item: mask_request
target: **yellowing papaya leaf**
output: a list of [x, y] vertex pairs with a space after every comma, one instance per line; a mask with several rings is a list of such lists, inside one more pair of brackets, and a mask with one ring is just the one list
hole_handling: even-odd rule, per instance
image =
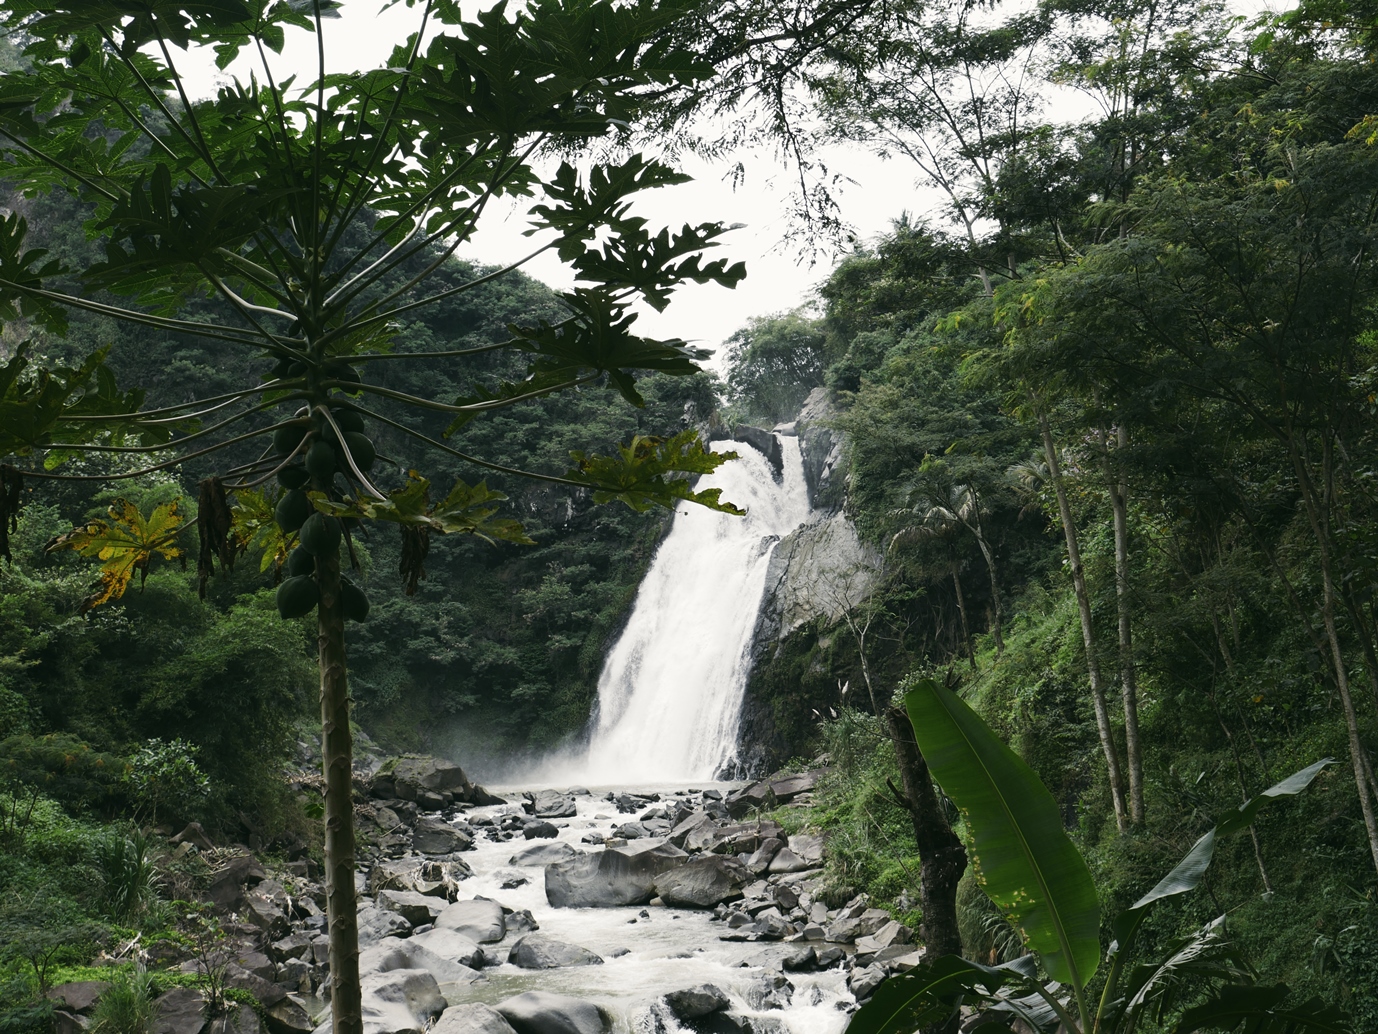
[[391, 492], [386, 499], [331, 500], [319, 492], [307, 493], [317, 511], [336, 516], [388, 521], [406, 526], [426, 528], [442, 534], [473, 534], [490, 542], [505, 541], [525, 545], [536, 544], [525, 533], [520, 523], [509, 518], [493, 518], [499, 509], [496, 504], [507, 500], [503, 493], [489, 489], [484, 481], [472, 486], [459, 479], [444, 499], [432, 506], [430, 499], [430, 481], [412, 469], [404, 486]]
[[656, 505], [671, 507], [684, 500], [737, 516], [745, 516], [745, 511], [721, 498], [721, 489], [715, 488], [694, 492], [687, 477], [674, 478], [670, 474], [709, 474], [722, 463], [738, 457], [735, 452], [715, 453], [705, 448], [692, 428], [667, 439], [654, 436], [635, 436], [628, 445], [618, 447], [617, 456], [590, 456], [576, 451], [570, 453], [577, 466], [566, 474], [566, 478], [592, 488], [594, 501], [600, 504], [616, 499], [641, 513]]
[[139, 572], [141, 587], [146, 578], [150, 562], [155, 554], [169, 560], [183, 555], [175, 543], [184, 521], [177, 502], [162, 503], [146, 518], [133, 503], [119, 498], [108, 509], [109, 521], [96, 520], [53, 539], [45, 549], [50, 552], [71, 548], [80, 555], [102, 560], [100, 587], [82, 602], [81, 613], [124, 594], [135, 572]]

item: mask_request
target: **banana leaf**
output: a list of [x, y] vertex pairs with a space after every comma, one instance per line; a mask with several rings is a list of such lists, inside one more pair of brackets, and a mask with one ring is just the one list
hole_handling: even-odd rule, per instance
[[1051, 978], [1082, 989], [1097, 969], [1101, 954], [1099, 935], [1100, 905], [1087, 865], [1063, 829], [1061, 810], [1037, 776], [959, 697], [930, 680], [919, 680], [903, 698], [920, 748], [934, 778], [960, 809], [970, 834], [972, 861], [982, 888], [1014, 924]]
[[1286, 985], [1279, 984], [1268, 987], [1249, 985], [1233, 985], [1222, 988], [1208, 1001], [1185, 1012], [1174, 1029], [1174, 1034], [1192, 1034], [1203, 1030], [1233, 1032], [1244, 1034], [1353, 1034], [1354, 1029], [1347, 1016], [1338, 1009], [1313, 998], [1289, 1009], [1282, 1004], [1290, 992]]

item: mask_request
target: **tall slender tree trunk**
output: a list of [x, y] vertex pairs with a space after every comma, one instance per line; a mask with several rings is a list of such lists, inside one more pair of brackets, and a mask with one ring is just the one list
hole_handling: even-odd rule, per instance
[[333, 1034], [363, 1034], [361, 1003], [355, 874], [355, 836], [352, 794], [352, 738], [350, 726], [340, 565], [338, 553], [316, 558], [316, 574], [319, 590], [318, 635], [325, 799], [325, 869]]
[[1097, 656], [1089, 597], [1080, 555], [1077, 533], [1061, 474], [1056, 448], [1047, 419], [1040, 407], [1038, 415], [1049, 475], [1057, 500], [1067, 548], [1075, 595], [1077, 600], [1093, 704], [1099, 738], [1106, 761], [1113, 806], [1118, 830], [1122, 832], [1127, 828], [1127, 817], [1120, 764], [1112, 730]]
[[[1316, 498], [1315, 487], [1294, 439], [1289, 437], [1288, 448], [1298, 480], [1301, 494], [1318, 550], [1322, 577], [1322, 618], [1346, 725], [1348, 742], [1354, 776], [1374, 867], [1378, 872], [1378, 822], [1368, 778], [1366, 757], [1361, 739], [1358, 720], [1351, 693], [1346, 662], [1336, 620], [1336, 591], [1333, 576], [1327, 503]], [[1330, 475], [1327, 469], [1322, 476], [1328, 485]], [[1329, 449], [1327, 445], [1326, 451], [1328, 467]]]
[[[1127, 484], [1122, 468], [1117, 476], [1110, 456], [1107, 429], [1102, 429], [1101, 436], [1104, 473], [1113, 512], [1119, 660], [1120, 665], [1128, 774], [1130, 820], [1136, 825], [1144, 823], [1143, 762], [1137, 708], [1137, 671], [1133, 651], [1128, 559]], [[1128, 446], [1128, 430], [1122, 425], [1118, 428], [1117, 445], [1122, 449]]]
[[972, 497], [974, 505], [974, 524], [969, 527], [975, 537], [988, 569], [993, 609], [992, 631], [997, 657], [1002, 656], [1004, 647], [1002, 626], [1003, 612], [1002, 598], [999, 589], [996, 563], [993, 549], [986, 537], [980, 515], [980, 501], [972, 488]]
[[956, 909], [957, 886], [967, 866], [966, 850], [949, 825], [926, 763], [919, 748], [907, 713], [899, 706], [887, 708], [886, 718], [895, 748], [904, 792], [899, 796], [902, 804], [910, 813], [920, 856], [920, 897], [921, 911], [920, 936], [931, 956], [961, 955], [962, 944]]
[[976, 666], [967, 617], [966, 606], [959, 576], [957, 561], [953, 558], [951, 566], [951, 574], [957, 601], [963, 645], [973, 670]]

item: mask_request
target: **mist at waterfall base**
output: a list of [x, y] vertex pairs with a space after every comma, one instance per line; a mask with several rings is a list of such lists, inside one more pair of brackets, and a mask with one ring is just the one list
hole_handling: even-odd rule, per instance
[[687, 503], [681, 504], [640, 586], [626, 625], [607, 655], [599, 681], [597, 703], [584, 739], [577, 745], [538, 760], [512, 763], [489, 775], [494, 782], [533, 785], [642, 786], [710, 781], [733, 773], [742, 703], [750, 668], [752, 636], [765, 592], [768, 564], [779, 539], [810, 519], [810, 511], [798, 438], [781, 437], [782, 469], [778, 477], [766, 457], [750, 446], [732, 442], [715, 442], [714, 451], [735, 451], [739, 455], [696, 483], [695, 489], [722, 488], [722, 497], [748, 512], [743, 518]]

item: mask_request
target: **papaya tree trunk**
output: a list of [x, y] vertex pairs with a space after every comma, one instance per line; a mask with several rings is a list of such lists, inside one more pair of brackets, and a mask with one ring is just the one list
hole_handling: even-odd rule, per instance
[[885, 715], [896, 752], [903, 791], [895, 794], [911, 816], [921, 861], [919, 890], [922, 916], [919, 934], [930, 955], [961, 955], [962, 945], [956, 907], [958, 884], [967, 866], [966, 849], [951, 828], [919, 747], [908, 715], [901, 707], [888, 707]]
[[1050, 480], [1055, 493], [1068, 553], [1068, 557], [1079, 614], [1093, 705], [1099, 738], [1106, 761], [1110, 788], [1117, 827], [1122, 833], [1127, 827], [1127, 817], [1120, 764], [1111, 726], [1096, 650], [1089, 596], [1080, 555], [1077, 533], [1062, 477], [1055, 445], [1047, 419], [1040, 410], [1038, 415]]
[[355, 837], [352, 795], [352, 738], [350, 726], [340, 565], [338, 552], [315, 559], [319, 591], [318, 632], [323, 769], [326, 790], [324, 840], [332, 1020], [333, 1034], [363, 1034], [355, 880]]

